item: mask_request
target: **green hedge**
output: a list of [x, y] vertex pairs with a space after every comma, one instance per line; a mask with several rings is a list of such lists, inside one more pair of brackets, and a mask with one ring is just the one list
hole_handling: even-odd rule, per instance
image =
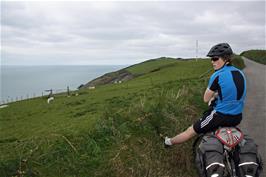
[[243, 69], [245, 66], [243, 59], [242, 60], [241, 56], [237, 55], [233, 55], [233, 57], [232, 64], [236, 67], [240, 69]]
[[245, 51], [240, 54], [240, 55], [248, 58], [257, 62], [265, 65], [266, 63], [266, 50], [247, 50], [249, 51]]

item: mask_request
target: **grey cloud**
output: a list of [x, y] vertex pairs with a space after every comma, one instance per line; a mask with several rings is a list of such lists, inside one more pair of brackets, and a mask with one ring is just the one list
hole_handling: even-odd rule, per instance
[[[265, 48], [265, 1], [247, 2], [226, 1], [228, 2], [41, 2], [40, 6], [38, 2], [2, 2], [2, 19], [1, 23], [2, 31], [2, 42], [3, 46], [2, 51], [3, 55], [2, 60], [4, 64], [22, 63], [19, 58], [24, 58], [23, 63], [36, 64], [51, 64], [55, 63], [70, 64], [74, 62], [84, 64], [101, 64], [109, 61], [115, 64], [132, 64], [140, 60], [149, 59], [148, 57], [173, 56], [174, 57], [195, 57], [195, 41], [199, 40], [200, 55], [204, 56], [211, 46], [218, 42], [229, 42], [237, 53], [250, 48]], [[75, 61], [70, 59], [75, 57]]]

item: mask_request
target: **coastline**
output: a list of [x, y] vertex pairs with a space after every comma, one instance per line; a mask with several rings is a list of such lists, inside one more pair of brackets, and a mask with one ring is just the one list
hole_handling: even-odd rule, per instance
[[1, 65], [1, 84], [0, 93], [1, 91], [0, 100], [0, 104], [23, 100], [36, 97], [44, 96], [50, 94], [45, 91], [51, 89], [56, 93], [66, 92], [68, 87], [72, 91], [77, 89], [81, 84], [85, 84], [90, 81], [106, 73], [115, 71], [121, 69], [125, 67], [125, 65], [50, 65], [36, 65], [38, 66], [30, 65]]

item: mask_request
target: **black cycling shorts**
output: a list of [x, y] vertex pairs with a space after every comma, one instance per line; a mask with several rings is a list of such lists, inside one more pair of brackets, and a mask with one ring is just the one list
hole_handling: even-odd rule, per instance
[[217, 130], [220, 127], [227, 127], [236, 126], [241, 123], [242, 118], [242, 114], [234, 115], [225, 115], [216, 111], [212, 109], [207, 110], [209, 111], [204, 112], [202, 118], [195, 122], [193, 126], [194, 131], [198, 134], [203, 134]]

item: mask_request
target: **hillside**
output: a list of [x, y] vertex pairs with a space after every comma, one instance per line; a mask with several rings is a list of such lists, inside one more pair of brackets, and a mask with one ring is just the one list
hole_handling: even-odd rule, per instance
[[[163, 57], [160, 58], [148, 60], [138, 64], [133, 65], [123, 69], [113, 72], [105, 74], [91, 81], [90, 81], [84, 85], [82, 85], [78, 88], [81, 89], [88, 88], [98, 86], [109, 84], [114, 84], [120, 83], [131, 80], [135, 78], [155, 72], [157, 72], [163, 69], [172, 68], [174, 63], [175, 65], [177, 61], [184, 62], [188, 62], [189, 64], [189, 60], [187, 59]], [[234, 60], [234, 64], [240, 68], [244, 68], [244, 64], [243, 60], [240, 59], [240, 56], [236, 55], [233, 56]]]
[[248, 58], [257, 62], [265, 65], [266, 63], [266, 50], [247, 50], [249, 51], [245, 51], [240, 54], [240, 55]]
[[81, 86], [79, 89], [93, 87], [101, 85], [109, 84], [114, 83], [119, 83], [124, 82], [143, 75], [151, 72], [155, 72], [163, 68], [163, 67], [167, 67], [171, 66], [171, 64], [176, 62], [177, 59], [173, 58], [161, 57], [162, 58], [148, 60], [141, 63], [130, 66], [121, 70], [105, 74]]
[[164, 149], [161, 137], [167, 135], [173, 135], [184, 130], [198, 118], [206, 106], [202, 101], [202, 95], [205, 89], [211, 68], [210, 60], [193, 60], [160, 59], [148, 61], [125, 69], [136, 77], [120, 84], [99, 85], [94, 90], [82, 89], [68, 97], [64, 94], [55, 95], [55, 99], [51, 104], [47, 104], [46, 98], [40, 98], [13, 103], [4, 109], [0, 109], [0, 176], [103, 176], [181, 176], [192, 177], [196, 175], [191, 148], [193, 141], [168, 149]]

